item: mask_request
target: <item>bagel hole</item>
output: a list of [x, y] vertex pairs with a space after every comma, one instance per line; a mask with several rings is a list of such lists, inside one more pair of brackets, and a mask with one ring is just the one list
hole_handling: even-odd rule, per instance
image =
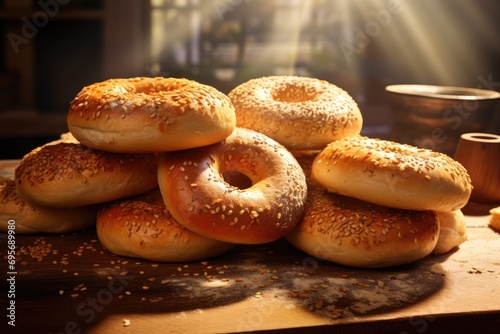
[[271, 91], [271, 95], [274, 100], [280, 102], [286, 102], [290, 103], [299, 102], [303, 102], [313, 100], [316, 94], [314, 89], [309, 89], [305, 86], [301, 84], [296, 83], [285, 83], [276, 85]]
[[222, 173], [222, 176], [227, 183], [232, 186], [241, 189], [245, 189], [250, 188], [253, 184], [250, 178], [244, 174], [240, 172], [236, 171], [227, 171]]

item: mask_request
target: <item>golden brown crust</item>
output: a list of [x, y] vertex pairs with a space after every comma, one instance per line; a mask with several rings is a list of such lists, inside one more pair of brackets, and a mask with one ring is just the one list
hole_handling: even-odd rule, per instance
[[51, 208], [38, 205], [32, 203], [23, 198], [17, 193], [14, 180], [1, 179], [0, 182], [0, 232], [7, 232], [9, 225], [14, 228], [16, 234], [55, 233], [63, 233], [76, 231], [95, 226], [96, 220], [97, 206], [89, 206], [70, 208]]
[[452, 211], [462, 208], [467, 202], [470, 196], [472, 187], [470, 178], [465, 169], [461, 164], [444, 154], [399, 143], [360, 136], [340, 139], [328, 145], [315, 159], [312, 169], [312, 179], [322, 185], [330, 191], [381, 205], [397, 208], [412, 210]]
[[432, 211], [416, 211], [402, 210], [385, 207], [328, 192], [324, 189], [316, 188], [309, 191], [306, 207], [302, 220], [297, 226], [286, 238], [294, 246], [312, 256], [348, 266], [373, 268], [401, 265], [421, 259], [431, 253], [438, 240], [439, 230], [439, 225], [436, 213]]
[[178, 150], [212, 144], [225, 139], [233, 130], [236, 122], [234, 109], [228, 97], [214, 88], [187, 79], [165, 78], [109, 79], [83, 88], [71, 102], [67, 118], [68, 128], [81, 143], [93, 148], [112, 152], [135, 153], [156, 152]]
[[[177, 221], [195, 232], [208, 237], [232, 243], [254, 244], [270, 242], [287, 234], [297, 223], [302, 213], [307, 192], [304, 173], [294, 157], [281, 145], [262, 134], [246, 129], [236, 128], [232, 135], [223, 142], [203, 148], [163, 154], [159, 164], [158, 179], [165, 203]], [[238, 187], [240, 180], [225, 180], [222, 174], [232, 173], [245, 175], [252, 185]]]
[[156, 175], [158, 155], [152, 154], [126, 154], [112, 153], [94, 150], [77, 143], [62, 142], [51, 145], [45, 145], [33, 150], [24, 157], [15, 171], [15, 177], [17, 190], [24, 198], [41, 205], [52, 207], [70, 207], [101, 203], [129, 196], [140, 194], [157, 186], [157, 179]]
[[363, 120], [357, 104], [347, 92], [328, 82], [313, 78], [294, 76], [270, 76], [250, 80], [233, 89], [228, 95], [236, 109], [237, 119], [237, 126], [254, 130], [262, 133], [279, 142], [289, 149], [300, 150], [307, 150], [322, 149], [330, 142], [348, 136], [358, 135], [361, 131]]
[[230, 249], [233, 245], [200, 236], [188, 230], [176, 222], [164, 205], [160, 192], [156, 189], [146, 194], [123, 200], [116, 201], [108, 204], [99, 211], [97, 218], [97, 234], [100, 241], [110, 252], [119, 255], [145, 259], [153, 261], [172, 262], [178, 262], [202, 260], [219, 255]]

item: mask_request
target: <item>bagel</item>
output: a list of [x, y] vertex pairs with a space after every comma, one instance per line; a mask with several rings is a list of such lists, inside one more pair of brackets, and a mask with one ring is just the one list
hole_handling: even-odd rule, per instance
[[444, 154], [404, 144], [360, 136], [341, 139], [330, 144], [318, 154], [313, 163], [311, 175], [312, 179], [332, 192], [356, 198], [384, 206], [410, 210], [419, 210], [452, 211], [462, 208], [468, 202], [472, 188], [470, 177], [465, 169], [461, 164]]
[[500, 231], [500, 206], [490, 209], [489, 211], [490, 215], [489, 226], [499, 231]]
[[15, 171], [16, 188], [23, 197], [36, 204], [51, 207], [72, 207], [96, 204], [139, 194], [157, 187], [157, 174], [158, 154], [127, 154], [111, 153], [92, 149], [78, 143], [62, 142], [55, 144], [45, 145], [35, 149], [23, 157]]
[[467, 240], [466, 223], [464, 215], [461, 210], [456, 210], [449, 212], [437, 212], [440, 226], [440, 232], [437, 243], [432, 253], [437, 255], [446, 253], [457, 247]]
[[234, 109], [228, 97], [214, 88], [191, 80], [171, 78], [141, 78], [111, 79], [84, 87], [71, 102], [67, 116], [67, 124], [70, 131], [78, 141], [91, 148], [118, 153], [147, 153], [185, 149], [213, 144], [226, 138], [233, 130], [236, 122]]
[[79, 143], [70, 132], [64, 132], [66, 133], [62, 133], [58, 139], [51, 141], [43, 145], [49, 145], [58, 144], [62, 142], [71, 143]]
[[293, 246], [309, 255], [335, 263], [353, 267], [372, 268], [387, 267], [406, 264], [422, 259], [431, 253], [437, 243], [439, 234], [439, 225], [436, 213], [432, 211], [414, 211], [389, 208], [362, 201], [349, 197], [331, 193], [319, 187], [309, 191], [307, 202], [302, 220], [286, 238]]
[[15, 181], [10, 179], [0, 179], [0, 232], [8, 232], [9, 228], [14, 230], [16, 234], [55, 233], [61, 233], [72, 232], [95, 226], [96, 222], [97, 206], [88, 206], [69, 208], [54, 208], [46, 207], [34, 204], [28, 201], [18, 194], [16, 190]]
[[152, 261], [171, 262], [180, 262], [202, 260], [222, 254], [235, 245], [203, 237], [192, 232], [176, 222], [165, 206], [160, 191], [156, 189], [148, 193], [131, 198], [115, 201], [107, 204], [98, 212], [96, 229], [98, 238], [107, 250], [117, 255], [144, 259]]
[[236, 128], [234, 132], [223, 142], [206, 147], [162, 154], [158, 171], [158, 181], [166, 206], [178, 222], [194, 232], [207, 237], [227, 242], [243, 244], [257, 244], [270, 242], [280, 238], [289, 233], [299, 220], [303, 210], [307, 193], [307, 187], [304, 173], [294, 156], [281, 145], [264, 135], [248, 129]]
[[308, 150], [323, 149], [328, 143], [341, 138], [360, 134], [363, 121], [361, 113], [355, 101], [347, 92], [329, 82], [313, 78], [294, 76], [269, 76], [260, 78], [252, 79], [239, 85], [228, 94], [235, 108], [237, 117], [236, 126], [251, 129], [262, 133], [275, 140], [291, 150]]

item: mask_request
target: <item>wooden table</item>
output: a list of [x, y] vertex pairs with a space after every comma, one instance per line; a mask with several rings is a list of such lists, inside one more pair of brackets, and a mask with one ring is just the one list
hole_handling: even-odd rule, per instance
[[[500, 234], [488, 227], [488, 216], [467, 216], [469, 240], [457, 250], [441, 256], [432, 255], [414, 264], [381, 270], [362, 270], [337, 265], [307, 256], [294, 248], [284, 240], [258, 246], [239, 246], [222, 256], [202, 262], [186, 263], [156, 263], [113, 255], [103, 248], [92, 229], [76, 233], [61, 235], [16, 235], [17, 256], [14, 275], [7, 274], [0, 284], [3, 313], [1, 328], [14, 329], [7, 325], [8, 302], [15, 300], [15, 333], [144, 333], [267, 332], [271, 331], [310, 332], [312, 326], [315, 332], [364, 333], [384, 332], [397, 333], [441, 333], [447, 330], [454, 333], [497, 332], [500, 327]], [[7, 235], [1, 233], [0, 240], [3, 269], [7, 268]], [[8, 291], [12, 289], [8, 277], [15, 278], [15, 298], [8, 297]]]

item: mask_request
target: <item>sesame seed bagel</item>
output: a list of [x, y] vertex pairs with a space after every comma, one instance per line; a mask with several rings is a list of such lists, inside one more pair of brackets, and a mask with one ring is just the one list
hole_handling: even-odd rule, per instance
[[115, 201], [107, 204], [98, 212], [96, 229], [99, 240], [110, 252], [118, 255], [145, 259], [153, 261], [172, 262], [178, 262], [202, 260], [222, 254], [234, 246], [230, 244], [203, 237], [192, 232], [176, 222], [164, 205], [161, 193], [156, 189], [148, 193], [131, 198]]
[[191, 80], [171, 78], [141, 78], [111, 79], [84, 87], [71, 102], [67, 118], [68, 128], [77, 140], [87, 146], [105, 151], [125, 153], [142, 153], [178, 150], [213, 144], [226, 138], [235, 128], [235, 111], [228, 97], [214, 88]]
[[62, 142], [73, 143], [78, 143], [78, 142], [71, 133], [72, 132], [65, 132], [67, 133], [62, 133], [58, 139], [54, 140], [44, 144], [45, 145], [50, 145], [57, 144]]
[[37, 205], [28, 201], [18, 194], [16, 190], [15, 181], [10, 179], [2, 179], [0, 182], [0, 232], [7, 232], [9, 228], [9, 222], [14, 225], [10, 228], [15, 228], [15, 234], [55, 233], [63, 233], [76, 231], [95, 226], [96, 222], [97, 206], [88, 206], [69, 208], [53, 208]]
[[236, 87], [228, 94], [236, 110], [237, 119], [236, 126], [251, 129], [262, 133], [277, 141], [289, 149], [298, 150], [308, 150], [323, 149], [328, 143], [341, 138], [360, 134], [363, 121], [360, 111], [356, 103], [348, 93], [340, 88], [328, 82], [313, 78], [294, 76], [270, 76], [250, 80]]
[[411, 210], [453, 211], [462, 208], [467, 202], [471, 194], [472, 187], [470, 178], [465, 169], [461, 164], [444, 154], [399, 143], [360, 136], [356, 136], [339, 140], [331, 143], [316, 157], [312, 169], [312, 179], [332, 192], [353, 197], [380, 205], [396, 208]]
[[158, 154], [123, 154], [106, 152], [92, 149], [77, 143], [62, 142], [51, 145], [45, 145], [35, 149], [22, 158], [20, 164], [15, 170], [16, 189], [25, 198], [36, 204], [52, 207], [70, 207], [101, 203], [142, 193], [157, 186], [157, 178], [156, 174], [158, 159]]
[[406, 264], [419, 260], [430, 254], [438, 241], [439, 225], [437, 216], [434, 211], [418, 211], [395, 209], [376, 205], [349, 197], [331, 193], [322, 188], [314, 188], [309, 191], [304, 214], [302, 220], [286, 238], [295, 247], [312, 256], [332, 262], [348, 266], [368, 268], [387, 267]]
[[166, 205], [178, 222], [194, 232], [204, 236], [223, 241], [242, 244], [257, 244], [270, 242], [280, 238], [289, 233], [299, 220], [303, 210], [307, 193], [305, 176], [300, 166], [291, 153], [278, 143], [264, 135], [248, 129], [236, 128], [234, 132], [223, 142], [206, 147], [182, 151], [164, 153], [159, 161], [158, 182]]

